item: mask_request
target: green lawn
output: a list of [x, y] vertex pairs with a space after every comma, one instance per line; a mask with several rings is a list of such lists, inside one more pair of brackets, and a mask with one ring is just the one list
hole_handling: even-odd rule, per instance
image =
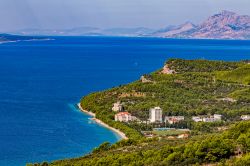
[[170, 130], [160, 130], [162, 131], [156, 130], [152, 131], [152, 133], [157, 135], [160, 136], [177, 136], [181, 134], [187, 133], [187, 131], [179, 130], [172, 129]]

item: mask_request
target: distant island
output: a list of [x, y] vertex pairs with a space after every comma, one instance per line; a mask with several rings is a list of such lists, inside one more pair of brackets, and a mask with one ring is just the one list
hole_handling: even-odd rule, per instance
[[22, 41], [30, 41], [45, 40], [51, 40], [51, 39], [43, 37], [38, 37], [24, 36], [16, 35], [4, 34], [0, 34], [0, 44], [3, 43], [15, 42]]
[[164, 65], [164, 67], [152, 73], [143, 75], [140, 79], [132, 83], [103, 91], [90, 94], [82, 98], [80, 103], [80, 107], [95, 116], [95, 118], [124, 134], [129, 139], [124, 139], [112, 145], [106, 142], [94, 149], [92, 153], [81, 158], [57, 161], [50, 163], [46, 162], [34, 165], [39, 166], [51, 165], [55, 166], [70, 165], [78, 166], [83, 165], [155, 165], [233, 165], [238, 166], [249, 165], [250, 153], [250, 146], [249, 142], [250, 134], [250, 61], [232, 62], [219, 61], [195, 60], [169, 59]]
[[172, 38], [195, 39], [235, 39], [246, 40], [250, 39], [250, 16], [244, 15], [239, 15], [233, 12], [227, 11], [223, 11], [210, 17], [202, 23], [198, 25], [189, 22], [179, 25], [171, 25], [159, 30], [142, 27], [134, 28], [117, 28], [105, 29], [93, 27], [81, 27], [64, 30], [62, 29], [24, 29], [20, 31], [10, 32], [12, 34], [25, 35], [34, 36], [38, 35], [53, 36], [116, 36], [139, 37], [153, 37]]

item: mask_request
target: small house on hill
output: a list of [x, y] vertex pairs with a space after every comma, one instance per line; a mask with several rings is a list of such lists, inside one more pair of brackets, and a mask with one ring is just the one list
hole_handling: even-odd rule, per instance
[[242, 115], [241, 118], [241, 120], [250, 120], [250, 115]]
[[119, 100], [118, 102], [114, 103], [112, 109], [112, 111], [117, 112], [122, 112], [123, 110], [123, 106]]
[[177, 135], [179, 136], [177, 138], [181, 139], [185, 139], [189, 137], [189, 134], [188, 133], [184, 133], [184, 134]]
[[141, 82], [144, 83], [152, 83], [153, 82], [149, 76], [148, 75], [144, 75], [140, 77]]
[[163, 68], [161, 73], [166, 74], [175, 74], [176, 72], [175, 71], [170, 69], [168, 66], [169, 65], [165, 65]]

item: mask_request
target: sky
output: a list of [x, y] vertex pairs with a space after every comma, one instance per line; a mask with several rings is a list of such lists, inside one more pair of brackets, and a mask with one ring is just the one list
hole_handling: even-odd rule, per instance
[[223, 10], [227, 10], [235, 12], [239, 14], [250, 15], [250, 0], [0, 0], [0, 32], [7, 32], [25, 29], [37, 28], [40, 29], [68, 29], [70, 28], [88, 26], [102, 28], [125, 27], [144, 27], [156, 29], [165, 27], [169, 25], [175, 25], [190, 21], [197, 24], [201, 22], [208, 17]]

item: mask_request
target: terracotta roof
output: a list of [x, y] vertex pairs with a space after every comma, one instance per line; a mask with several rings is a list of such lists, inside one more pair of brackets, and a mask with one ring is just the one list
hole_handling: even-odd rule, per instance
[[119, 113], [115, 114], [117, 115], [132, 115], [130, 113], [126, 112], [121, 112]]

